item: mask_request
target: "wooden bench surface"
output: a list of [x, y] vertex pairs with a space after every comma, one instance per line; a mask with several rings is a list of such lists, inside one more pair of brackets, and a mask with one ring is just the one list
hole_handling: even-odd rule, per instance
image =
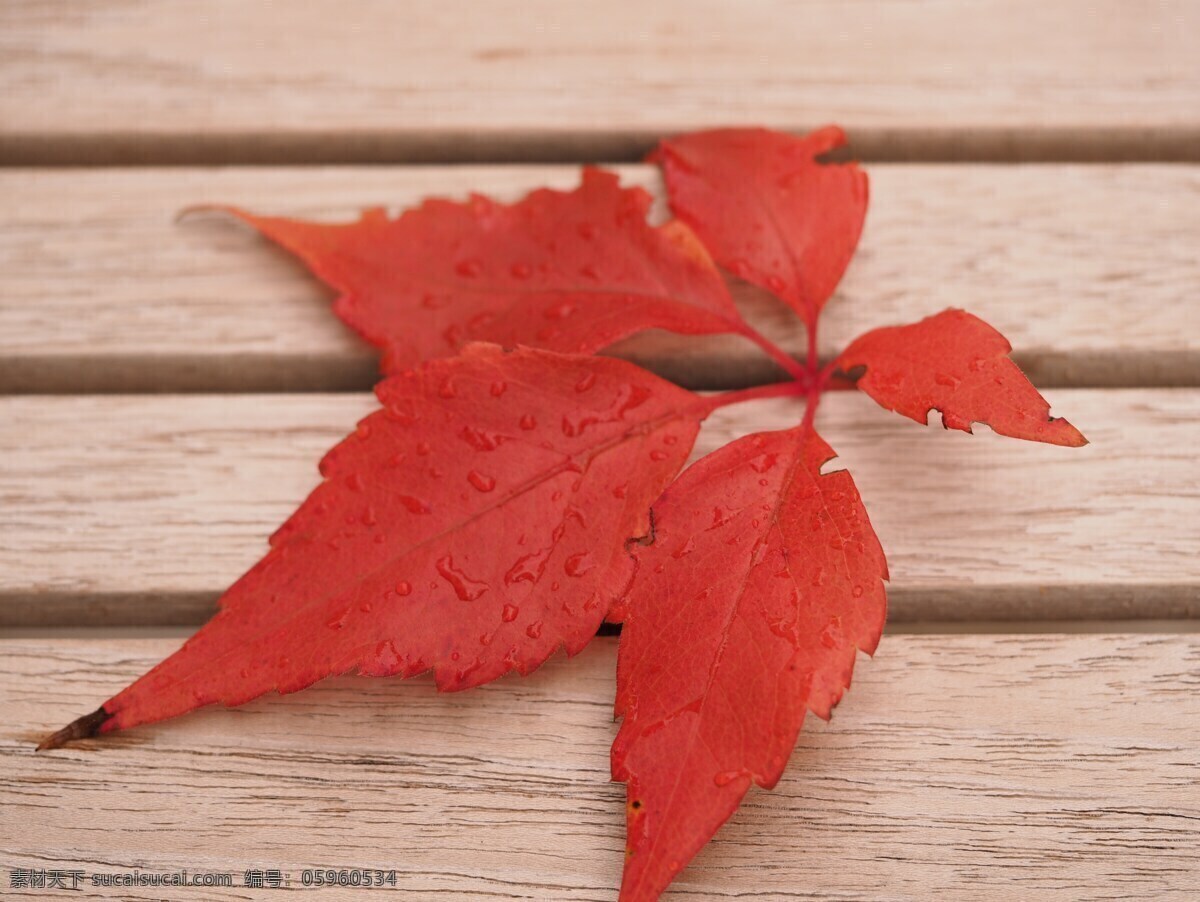
[[[820, 414], [821, 429], [857, 482], [884, 547], [893, 576], [892, 620], [993, 620], [1200, 616], [1200, 571], [1193, 556], [1200, 543], [1200, 475], [1194, 452], [1200, 444], [1200, 389], [1051, 390], [1049, 400], [1092, 440], [1080, 451], [1004, 440], [979, 427], [975, 436], [925, 427], [884, 411], [863, 395], [837, 394], [826, 399]], [[0, 524], [0, 622], [11, 626], [199, 623], [212, 612], [214, 599], [266, 551], [266, 538], [319, 482], [316, 461], [376, 405], [370, 395], [0, 397], [0, 420], [10, 424], [0, 435], [0, 492], [19, 513]], [[697, 456], [751, 431], [786, 428], [802, 417], [803, 405], [786, 399], [729, 407], [710, 418], [697, 445]]]
[[1197, 160], [1200, 131], [1200, 8], [1189, 0], [1129, 4], [1118, 0], [981, 0], [969, 3], [917, 0], [846, 4], [835, 0], [756, 0], [733, 4], [684, 0], [565, 5], [558, 0], [503, 0], [489, 4], [323, 0], [285, 9], [233, 0], [124, 2], [109, 0], [66, 9], [28, 1], [5, 3], [0, 26], [0, 153], [13, 161], [364, 160], [629, 156], [664, 132], [740, 122], [803, 129], [840, 121], [867, 151], [882, 157], [1165, 156]]
[[[196, 715], [45, 755], [30, 755], [29, 741], [120, 688], [174, 647], [165, 640], [11, 640], [0, 642], [0, 678], [5, 706], [0, 745], [7, 783], [4, 816], [24, 826], [4, 844], [10, 859], [41, 867], [72, 860], [97, 873], [142, 868], [243, 872], [250, 867], [280, 867], [298, 882], [305, 867], [394, 869], [411, 898], [611, 900], [623, 845], [623, 789], [607, 781], [616, 643], [605, 637], [568, 662], [558, 657], [528, 679], [507, 678], [474, 692], [438, 695], [425, 677], [409, 681], [341, 678], [289, 696]], [[955, 636], [885, 636], [875, 660], [859, 660], [853, 690], [828, 724], [807, 723], [784, 779], [772, 793], [757, 790], [676, 883], [671, 899], [1011, 898], [1060, 897], [1187, 898], [1200, 878], [1200, 694], [1196, 690], [1200, 636]]]
[[[0, 389], [27, 391], [320, 390], [370, 387], [376, 370], [374, 353], [329, 314], [330, 292], [312, 280], [297, 263], [246, 227], [214, 215], [174, 223], [180, 210], [200, 203], [228, 203], [278, 215], [349, 221], [365, 206], [405, 207], [428, 195], [465, 197], [472, 190], [512, 199], [540, 184], [569, 189], [580, 181], [576, 166], [463, 167], [0, 170]], [[832, 355], [866, 328], [913, 321], [951, 306], [967, 307], [1002, 330], [1015, 346], [1018, 360], [1040, 385], [1200, 385], [1200, 330], [1195, 325], [1194, 290], [1200, 279], [1200, 166], [1113, 166], [882, 165], [871, 167], [872, 200], [862, 246], [822, 324], [823, 350]], [[776, 372], [755, 347], [739, 338], [680, 339], [657, 332], [627, 342], [620, 351], [682, 381], [710, 388], [774, 379]], [[780, 303], [741, 284], [736, 293], [762, 330], [795, 354], [805, 347], [804, 327]], [[662, 191], [655, 170], [645, 166], [619, 168], [624, 181]]]
[[[339, 221], [367, 206], [407, 207], [426, 195], [517, 197], [534, 186], [573, 187], [581, 160], [602, 162], [664, 199], [656, 169], [635, 162], [665, 132], [744, 122], [797, 131], [836, 120], [869, 165], [872, 200], [861, 248], [827, 314], [820, 351], [827, 360], [859, 331], [964, 306], [1010, 337], [1018, 362], [1092, 442], [1077, 451], [919, 427], [849, 393], [829, 396], [818, 424], [857, 481], [892, 564], [892, 623], [875, 660], [860, 660], [853, 688], [829, 725], [811, 721], [776, 792], [755, 792], [665, 898], [1194, 898], [1200, 875], [1200, 342], [1200, 2], [949, 0], [605, 3], [322, 0], [285, 7], [231, 0], [105, 0], [69, 5], [13, 0], [0, 5], [0, 721], [0, 897], [39, 898], [70, 894], [10, 887], [12, 868], [231, 872], [234, 888], [193, 890], [180, 899], [259, 899], [241, 883], [246, 868], [282, 868], [298, 886], [303, 868], [395, 868], [403, 898], [614, 900], [623, 850], [621, 788], [607, 781], [616, 638], [600, 637], [577, 658], [457, 696], [436, 694], [428, 680], [335, 679], [294, 695], [194, 715], [42, 755], [31, 750], [43, 732], [89, 710], [173, 649], [265, 546], [265, 538], [316, 483], [316, 459], [371, 408], [376, 356], [331, 315], [331, 293], [250, 229], [215, 214], [175, 219], [186, 206], [222, 202], [275, 214]], [[774, 367], [740, 340], [646, 334], [612, 350], [691, 387], [716, 391], [776, 379]], [[793, 424], [799, 409], [786, 399], [721, 410], [704, 429], [697, 454], [741, 433]], [[741, 309], [791, 354], [804, 352], [804, 329], [767, 295], [734, 281]], [[158, 899], [163, 891], [111, 888], [102, 898]], [[319, 898], [361, 898], [361, 891], [324, 889]]]

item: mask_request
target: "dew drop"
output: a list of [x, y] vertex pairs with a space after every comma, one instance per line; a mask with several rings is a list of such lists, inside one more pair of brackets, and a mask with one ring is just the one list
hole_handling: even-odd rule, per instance
[[853, 597], [858, 598], [862, 597], [864, 593], [864, 588], [860, 585], [854, 585], [852, 592]]
[[935, 375], [935, 382], [940, 385], [951, 388], [955, 388], [962, 381], [953, 375], [940, 372], [936, 372]]
[[489, 589], [486, 584], [472, 579], [455, 566], [451, 557], [447, 555], [436, 562], [436, 568], [438, 572], [452, 587], [461, 601], [473, 601], [485, 593]]
[[521, 416], [519, 423], [521, 429], [527, 431], [533, 430], [537, 424], [535, 417], [529, 414]]
[[519, 262], [513, 264], [510, 270], [513, 277], [519, 279], [524, 280], [531, 277], [534, 268], [527, 263]]
[[502, 618], [503, 622], [511, 622], [515, 620], [519, 613], [519, 608], [511, 604], [505, 604], [502, 610]]
[[471, 470], [467, 477], [472, 486], [481, 492], [491, 492], [495, 487], [495, 478], [481, 473], [475, 470]]
[[572, 438], [582, 434], [588, 428], [601, 422], [600, 417], [580, 411], [573, 414], [564, 414], [561, 424], [562, 433], [567, 437]]
[[493, 451], [505, 440], [503, 436], [491, 434], [481, 429], [466, 425], [459, 431], [458, 436], [476, 451]]
[[830, 623], [820, 634], [820, 640], [823, 646], [830, 649], [837, 647], [842, 636], [840, 628], [836, 620]]
[[541, 636], [543, 625], [541, 621], [535, 621], [528, 626], [526, 630], [527, 636], [532, 639], [537, 639]]
[[371, 424], [365, 420], [357, 424], [356, 432], [357, 437], [361, 440], [365, 440], [369, 438], [371, 434], [372, 428]]
[[716, 774], [714, 778], [714, 784], [718, 787], [724, 787], [737, 780], [748, 776], [748, 773], [744, 770], [739, 769]]
[[622, 499], [626, 497], [627, 491], [627, 484], [621, 484], [614, 487], [612, 493], [615, 498]]
[[475, 278], [482, 272], [482, 264], [477, 260], [471, 259], [460, 261], [456, 266], [455, 270], [459, 275], [469, 278]]
[[764, 473], [773, 468], [777, 462], [779, 455], [775, 453], [771, 453], [758, 458], [751, 462], [750, 466], [755, 472]]
[[490, 388], [490, 392], [493, 397], [499, 397], [503, 395], [507, 388], [507, 383], [501, 380], [497, 380], [492, 383]]
[[572, 555], [566, 559], [564, 566], [564, 570], [566, 574], [572, 577], [581, 577], [593, 569], [594, 565], [590, 560], [587, 552], [581, 552]]
[[667, 459], [669, 455], [660, 449], [655, 449], [650, 452], [650, 459], [653, 461], [659, 462]]
[[575, 386], [575, 391], [581, 393], [589, 391], [595, 385], [596, 377], [594, 373], [589, 372], [579, 379]]
[[773, 292], [777, 294], [783, 291], [786, 286], [784, 280], [777, 275], [772, 275], [767, 278], [767, 287]]
[[694, 549], [695, 545], [694, 537], [689, 536], [684, 544], [677, 549], [672, 553], [672, 557], [676, 559], [680, 559], [691, 553]]
[[431, 450], [431, 445], [426, 441], [421, 441], [416, 446], [416, 451], [418, 455], [425, 456], [429, 454]]
[[365, 487], [365, 482], [361, 474], [357, 473], [352, 473], [346, 478], [345, 483], [350, 490], [357, 492], [361, 492]]
[[364, 613], [370, 613], [372, 609], [372, 604], [368, 601], [363, 601], [359, 606], [359, 610]]
[[412, 496], [405, 495], [401, 495], [397, 498], [403, 506], [411, 513], [416, 514], [427, 514], [431, 511], [429, 505], [423, 501]]
[[560, 320], [565, 319], [573, 314], [576, 308], [574, 304], [567, 301], [565, 301], [546, 308], [543, 313], [544, 317], [549, 320]]
[[449, 399], [457, 397], [457, 391], [452, 379], [446, 377], [442, 382], [439, 388], [438, 393], [439, 397]]
[[412, 587], [410, 583], [406, 581], [400, 581], [395, 586], [395, 591], [398, 596], [407, 596], [412, 592]]
[[362, 525], [370, 527], [376, 525], [378, 521], [376, 513], [372, 507], [368, 506], [365, 510], [361, 518]]

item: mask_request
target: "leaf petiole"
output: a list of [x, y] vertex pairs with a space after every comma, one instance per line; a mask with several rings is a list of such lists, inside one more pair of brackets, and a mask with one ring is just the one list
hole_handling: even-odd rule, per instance
[[804, 378], [715, 394], [704, 399], [706, 403], [705, 411], [706, 415], [711, 412], [724, 407], [750, 401], [782, 397], [799, 397], [808, 393], [809, 387], [806, 374], [802, 374]]
[[808, 369], [784, 350], [747, 323], [743, 334], [757, 345], [789, 375], [795, 380], [807, 381], [809, 377]]

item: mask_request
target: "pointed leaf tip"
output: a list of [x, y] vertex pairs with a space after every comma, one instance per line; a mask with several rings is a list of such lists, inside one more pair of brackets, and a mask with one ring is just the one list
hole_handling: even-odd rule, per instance
[[56, 749], [76, 740], [90, 738], [98, 734], [104, 724], [110, 716], [103, 706], [88, 714], [80, 717], [63, 728], [48, 736], [37, 746], [36, 751], [43, 751]]
[[839, 357], [836, 365], [842, 372], [863, 371], [856, 385], [883, 407], [925, 424], [930, 410], [939, 410], [945, 427], [970, 432], [973, 423], [983, 423], [1000, 435], [1072, 447], [1088, 444], [1086, 438], [1065, 419], [1051, 416], [1049, 404], [1008, 355], [1012, 348], [1003, 335], [987, 323], [965, 311], [951, 308], [913, 324], [875, 329], [854, 340]]

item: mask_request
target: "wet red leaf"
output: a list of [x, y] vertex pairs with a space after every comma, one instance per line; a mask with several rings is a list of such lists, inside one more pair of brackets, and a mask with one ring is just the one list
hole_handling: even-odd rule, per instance
[[1068, 446], [1086, 445], [1084, 436], [1064, 419], [1051, 417], [1049, 405], [1008, 355], [1012, 346], [999, 332], [980, 319], [962, 310], [950, 309], [914, 324], [873, 330], [859, 337], [838, 357], [837, 366], [847, 373], [866, 367], [856, 386], [884, 407], [926, 424], [930, 409], [940, 410], [945, 427], [971, 432], [971, 423], [984, 423], [1001, 435]]
[[705, 457], [685, 471], [654, 506], [654, 544], [635, 550], [639, 569], [629, 595], [618, 665], [617, 714], [624, 719], [612, 751], [613, 778], [627, 782], [627, 855], [621, 898], [627, 902], [654, 899], [736, 808], [752, 782], [768, 789], [778, 781], [808, 709], [826, 719], [848, 685], [856, 651], [874, 652], [885, 621], [885, 560], [849, 472], [819, 473], [835, 452], [808, 426], [744, 437]]
[[818, 164], [816, 158], [846, 144], [843, 131], [829, 126], [801, 138], [757, 128], [725, 129], [693, 133], [663, 141], [653, 157], [661, 164], [674, 213], [695, 230], [719, 264], [735, 274], [780, 296], [810, 325], [834, 291], [852, 257], [862, 229], [868, 201], [867, 174], [855, 164]]
[[[628, 849], [621, 899], [653, 901], [737, 807], [752, 783], [769, 789], [779, 780], [808, 710], [827, 718], [848, 686], [857, 651], [874, 652], [885, 620], [887, 564], [848, 472], [820, 473], [835, 454], [812, 428], [818, 403], [838, 367], [882, 405], [922, 422], [937, 408], [946, 426], [965, 430], [982, 421], [1001, 434], [1067, 445], [1084, 444], [1008, 358], [1009, 342], [983, 321], [958, 310], [862, 336], [826, 369], [816, 356], [817, 317], [845, 271], [862, 229], [868, 196], [866, 175], [855, 165], [817, 162], [846, 139], [830, 127], [801, 139], [756, 128], [701, 132], [664, 141], [657, 153], [679, 221], [657, 229], [646, 222], [650, 196], [594, 169], [574, 192], [540, 190], [507, 207], [477, 195], [465, 204], [433, 199], [393, 220], [377, 209], [349, 225], [325, 225], [235, 213], [296, 254], [339, 292], [336, 313], [385, 352], [380, 407], [322, 461], [323, 482], [273, 537], [266, 557], [224, 594], [219, 613], [177, 652], [98, 709], [51, 737], [42, 747], [176, 715], [210, 703], [238, 704], [273, 690], [289, 693], [338, 672], [408, 676], [431, 670], [442, 690], [477, 686], [511, 670], [528, 673], [561, 647], [573, 655], [593, 636], [605, 616], [624, 621], [618, 668], [617, 712], [623, 721], [611, 754], [614, 778], [627, 783]], [[625, 362], [555, 352], [591, 352], [655, 326], [689, 334], [732, 332], [752, 339], [796, 380], [704, 400]], [[734, 440], [678, 477], [705, 414], [727, 402], [787, 394], [807, 396], [808, 410], [797, 428]], [[809, 327], [809, 353], [803, 367], [743, 322], [698, 235], [728, 270], [781, 296]], [[510, 352], [465, 342], [481, 338], [507, 345], [539, 345]]]
[[353, 671], [368, 675], [414, 675], [431, 669], [441, 690], [478, 686], [512, 669], [527, 674], [562, 646], [573, 655], [593, 637], [614, 599], [625, 591], [635, 564], [625, 551], [626, 541], [649, 531], [648, 508], [686, 461], [707, 403], [627, 362], [526, 350], [505, 354], [494, 346], [472, 346], [462, 357], [435, 361], [380, 383], [377, 392], [382, 409], [372, 414], [320, 464], [324, 481], [271, 539], [271, 551], [223, 596], [218, 614], [172, 656], [103, 705], [104, 717], [88, 728], [105, 732], [170, 717], [210, 703], [240, 704], [269, 691], [292, 692], [330, 675]]
[[332, 225], [233, 212], [302, 259], [316, 275], [339, 292], [335, 313], [374, 345], [384, 349], [383, 372], [393, 372], [426, 359], [453, 355], [466, 342], [483, 339], [510, 347], [520, 344], [568, 352], [591, 353], [642, 330], [660, 328], [686, 334], [743, 333], [745, 328], [719, 272], [696, 237], [678, 221], [654, 228], [646, 221], [652, 198], [641, 188], [622, 188], [615, 173], [585, 168], [581, 187], [569, 192], [540, 189], [509, 206], [476, 194], [464, 204], [433, 198], [392, 220], [381, 210], [367, 210], [357, 223]]

